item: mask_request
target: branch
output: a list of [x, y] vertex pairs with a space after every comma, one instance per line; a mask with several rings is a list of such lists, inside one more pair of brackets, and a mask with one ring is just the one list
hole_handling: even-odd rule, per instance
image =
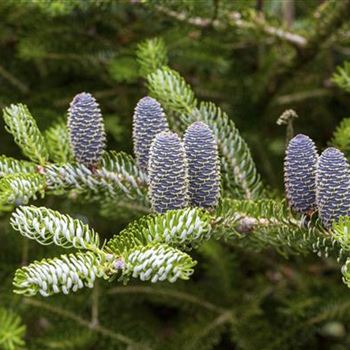
[[0, 75], [14, 86], [18, 88], [18, 90], [24, 94], [28, 93], [29, 92], [29, 88], [17, 78], [14, 76], [7, 70], [1, 65], [0, 66]]
[[210, 332], [219, 327], [227, 323], [234, 323], [235, 321], [232, 316], [232, 312], [228, 311], [221, 314], [212, 321], [197, 334], [196, 336], [191, 339], [189, 344], [187, 344], [187, 349], [197, 349], [200, 338], [201, 339], [206, 338], [204, 337], [211, 333]]
[[[299, 72], [299, 70], [310, 62], [315, 58], [324, 42], [328, 40], [347, 20], [350, 16], [350, 0], [338, 1], [331, 9], [333, 13], [327, 14], [327, 18], [317, 27], [311, 35], [307, 38], [295, 33], [271, 26], [262, 16], [251, 16], [250, 21], [243, 19], [239, 12], [231, 12], [225, 16], [229, 21], [228, 25], [222, 22], [222, 21], [199, 17], [188, 17], [186, 13], [173, 11], [162, 6], [156, 6], [156, 9], [160, 12], [179, 21], [202, 28], [206, 28], [211, 27], [218, 30], [227, 29], [228, 26], [259, 31], [263, 32], [271, 37], [279, 38], [290, 44], [297, 49], [288, 61], [281, 61], [279, 68], [274, 71], [272, 76], [268, 80], [267, 86], [263, 87], [262, 92], [257, 102], [257, 110], [261, 111], [265, 111], [276, 94], [287, 82]], [[319, 24], [321, 19], [318, 19]]]
[[[282, 40], [298, 48], [304, 48], [307, 44], [307, 39], [304, 37], [298, 34], [283, 30], [283, 29], [274, 27], [268, 24], [265, 19], [260, 16], [256, 16], [250, 21], [244, 20], [239, 12], [230, 12], [227, 16], [229, 26], [245, 29], [251, 29], [257, 31], [261, 31], [268, 35]], [[186, 13], [182, 12], [177, 12], [161, 6], [156, 6], [156, 9], [160, 12], [179, 21], [188, 23], [188, 24], [203, 28], [212, 27], [218, 30], [227, 29], [227, 25], [216, 19], [214, 20], [208, 18], [196, 17], [188, 17]]]
[[109, 290], [108, 294], [114, 295], [115, 294], [147, 294], [168, 297], [172, 299], [176, 299], [196, 305], [200, 306], [208, 310], [216, 313], [221, 314], [227, 311], [223, 308], [219, 306], [213, 304], [205, 300], [201, 299], [196, 296], [183, 292], [170, 289], [161, 288], [163, 289], [149, 287], [139, 286], [125, 286], [121, 287], [115, 287]]
[[306, 38], [298, 34], [288, 31], [286, 31], [281, 28], [277, 28], [272, 26], [267, 23], [263, 16], [255, 16], [251, 18], [251, 21], [244, 20], [239, 12], [230, 12], [227, 16], [230, 21], [229, 23], [231, 26], [246, 29], [251, 29], [257, 31], [261, 31], [271, 36], [282, 40], [288, 43], [297, 48], [304, 48], [308, 43]]
[[268, 85], [263, 87], [262, 93], [257, 103], [257, 110], [265, 112], [270, 103], [279, 90], [294, 77], [296, 76], [298, 72], [315, 58], [319, 52], [323, 44], [347, 21], [350, 16], [350, 0], [344, 0], [336, 3], [337, 8], [325, 19], [323, 23], [318, 26], [310, 36], [307, 43], [302, 50], [300, 50], [290, 57], [291, 58], [285, 62], [281, 61], [280, 68], [275, 70], [268, 80]]
[[45, 310], [60, 316], [71, 320], [75, 322], [84, 327], [108, 337], [119, 341], [133, 348], [135, 345], [138, 349], [151, 350], [151, 348], [145, 345], [138, 343], [132, 339], [114, 331], [99, 325], [95, 325], [94, 327], [91, 327], [91, 323], [78, 316], [74, 313], [64, 309], [56, 307], [47, 303], [38, 300], [32, 299], [25, 299], [25, 304], [29, 305], [29, 306], [41, 308]]
[[274, 100], [274, 104], [279, 105], [286, 105], [301, 102], [308, 99], [321, 98], [325, 97], [330, 96], [332, 95], [332, 91], [329, 89], [323, 88], [319, 88], [321, 89], [317, 89], [302, 91], [277, 97], [275, 101]]

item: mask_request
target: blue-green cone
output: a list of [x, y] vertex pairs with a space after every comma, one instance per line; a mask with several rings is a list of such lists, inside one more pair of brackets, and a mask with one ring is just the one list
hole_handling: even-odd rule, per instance
[[88, 167], [93, 167], [98, 165], [102, 157], [106, 142], [106, 137], [102, 115], [98, 104], [95, 99], [91, 94], [83, 92], [75, 96], [68, 111], [68, 128], [71, 145], [76, 161]]
[[307, 136], [302, 134], [299, 134], [292, 139], [291, 139], [287, 147], [284, 165], [284, 173], [285, 189], [288, 202], [293, 211], [301, 214], [305, 214], [316, 209], [316, 173], [318, 157], [314, 142]]
[[188, 204], [188, 192], [187, 163], [184, 146], [176, 133], [170, 132], [162, 132], [157, 134], [152, 143], [150, 151], [148, 171], [149, 177], [149, 194], [153, 210], [159, 213], [164, 213], [169, 210], [185, 208]]
[[189, 192], [189, 199], [191, 205], [204, 208], [213, 208], [217, 206], [220, 195], [220, 183], [221, 177], [217, 143], [214, 138], [213, 134], [208, 125], [202, 122], [195, 122], [187, 128], [184, 138], [184, 143], [188, 164]]
[[331, 227], [333, 221], [335, 221], [341, 216], [346, 216], [350, 214], [350, 171], [349, 164], [342, 152], [335, 148], [331, 147], [324, 150], [319, 159], [318, 165], [316, 182], [317, 188], [317, 194], [316, 199], [320, 217], [324, 226], [328, 228]]
[[168, 131], [169, 129], [168, 123], [161, 105], [154, 99], [148, 96], [141, 99], [136, 106], [133, 118], [133, 133], [134, 153], [136, 157], [137, 163], [140, 169], [147, 173], [150, 147], [155, 136], [162, 131]]

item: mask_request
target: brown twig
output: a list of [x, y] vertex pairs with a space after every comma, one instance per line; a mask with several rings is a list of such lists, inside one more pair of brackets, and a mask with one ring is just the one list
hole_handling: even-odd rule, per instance
[[227, 14], [226, 19], [228, 19], [227, 24], [217, 19], [213, 20], [208, 18], [196, 17], [188, 17], [186, 13], [174, 11], [159, 5], [155, 8], [160, 12], [179, 21], [188, 23], [188, 24], [199, 27], [204, 28], [212, 26], [214, 28], [218, 30], [226, 29], [229, 27], [235, 27], [254, 30], [261, 31], [268, 35], [282, 40], [298, 48], [304, 48], [307, 44], [307, 38], [295, 33], [271, 26], [266, 21], [262, 16], [258, 16], [250, 21], [244, 20], [239, 12], [231, 12]]
[[317, 56], [322, 46], [332, 35], [338, 29], [345, 23], [350, 16], [350, 0], [344, 0], [337, 3], [336, 6], [338, 6], [334, 12], [324, 23], [314, 30], [312, 35], [308, 38], [307, 45], [304, 46], [303, 50], [300, 50], [294, 53], [288, 61], [281, 61], [279, 69], [276, 69], [270, 78], [267, 86], [264, 86], [263, 92], [260, 96], [257, 102], [257, 110], [265, 112], [278, 91], [280, 91], [286, 83], [291, 81], [291, 80], [297, 73]]
[[321, 98], [332, 95], [332, 91], [329, 89], [323, 88], [319, 88], [321, 89], [316, 89], [304, 91], [299, 92], [280, 96], [275, 99], [274, 104], [279, 105], [285, 105], [297, 103], [308, 99]]
[[0, 66], [0, 75], [14, 86], [21, 92], [25, 94], [29, 92], [29, 88], [22, 82], [7, 70], [1, 65]]
[[177, 299], [181, 301], [190, 303], [204, 308], [210, 311], [220, 314], [227, 311], [223, 308], [219, 306], [213, 304], [205, 300], [203, 300], [196, 296], [189, 294], [185, 292], [177, 291], [172, 289], [158, 288], [154, 288], [147, 286], [125, 286], [121, 287], [116, 287], [109, 290], [107, 294], [145, 294], [161, 296], [168, 297], [172, 299]]

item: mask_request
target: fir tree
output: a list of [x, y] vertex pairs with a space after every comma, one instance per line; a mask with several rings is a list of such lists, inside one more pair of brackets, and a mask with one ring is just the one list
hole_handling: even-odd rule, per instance
[[[314, 145], [307, 136], [291, 140], [284, 170], [288, 176], [287, 203], [280, 188], [285, 137], [275, 125], [275, 117], [284, 109], [295, 108], [300, 118], [294, 120], [294, 128], [312, 136], [318, 146], [324, 148], [335, 117], [348, 117], [347, 97], [349, 73], [346, 63], [336, 70], [335, 66], [346, 54], [349, 1], [273, 2], [234, 2], [230, 1], [121, 3], [113, 1], [8, 1], [0, 2], [0, 47], [3, 54], [0, 65], [0, 102], [6, 126], [25, 159], [14, 149], [10, 135], [3, 133], [2, 145], [4, 155], [0, 157], [0, 196], [2, 253], [0, 257], [0, 348], [8, 349], [195, 349], [346, 349], [348, 345], [350, 266], [349, 218], [346, 211], [348, 167], [345, 159], [338, 150], [324, 151], [317, 165]], [[178, 169], [189, 168], [178, 178], [171, 167], [165, 173], [177, 184], [187, 184], [189, 197], [203, 190], [201, 181], [212, 184], [210, 206], [207, 199], [189, 203], [184, 195], [178, 209], [161, 204], [160, 213], [154, 212], [152, 196], [148, 196], [152, 178], [140, 160], [140, 148], [134, 145], [135, 157], [131, 156], [132, 142], [131, 119], [135, 102], [146, 94], [158, 100], [157, 115], [166, 132], [177, 132]], [[62, 117], [76, 91], [92, 91], [104, 112], [103, 119], [93, 98], [73, 112], [79, 123], [69, 126]], [[348, 125], [346, 119], [337, 129], [330, 143], [348, 156]], [[146, 159], [151, 143], [158, 132], [147, 123], [140, 123], [141, 139], [146, 138], [141, 159]], [[194, 149], [208, 156], [204, 165], [212, 175], [190, 173], [200, 156], [187, 150]], [[288, 142], [293, 136], [292, 120], [296, 113], [284, 113]], [[198, 142], [198, 134], [189, 128], [193, 123], [203, 126], [208, 142]], [[159, 178], [153, 183], [161, 199], [168, 184]], [[169, 161], [170, 148], [163, 154], [156, 154], [163, 163]], [[84, 116], [90, 123], [80, 123]], [[108, 138], [105, 151], [105, 129]]]

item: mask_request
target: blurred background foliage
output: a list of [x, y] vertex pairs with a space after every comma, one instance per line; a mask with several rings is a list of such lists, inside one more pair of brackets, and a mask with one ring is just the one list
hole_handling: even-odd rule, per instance
[[[105, 0], [0, 0], [0, 108], [19, 102], [27, 104], [42, 130], [46, 130], [55, 122], [64, 118], [72, 97], [82, 91], [92, 92], [101, 105], [108, 134], [108, 148], [131, 152], [132, 113], [136, 103], [147, 91], [136, 57], [137, 45], [146, 38], [161, 37], [168, 48], [170, 65], [181, 73], [193, 87], [199, 100], [210, 100], [222, 107], [234, 121], [249, 144], [265, 183], [278, 193], [282, 194], [282, 168], [285, 145], [285, 128], [275, 123], [285, 109], [294, 109], [299, 117], [294, 124], [295, 132], [309, 134], [322, 150], [332, 142], [350, 155], [350, 123], [346, 119], [333, 137], [333, 132], [342, 119], [350, 116], [350, 52], [350, 8], [348, 0], [167, 0], [129, 1]], [[348, 349], [350, 345], [349, 321], [350, 317], [349, 290], [339, 282], [339, 272], [330, 259], [320, 265], [311, 258], [294, 257], [289, 261], [272, 254], [255, 254], [215, 243], [205, 245], [198, 253], [203, 261], [192, 281], [171, 286], [149, 287], [134, 285], [126, 288], [105, 286], [100, 308], [100, 322], [115, 330], [112, 334], [102, 326], [91, 329], [89, 321], [91, 292], [86, 291], [67, 297], [55, 297], [46, 305], [39, 299], [26, 303], [11, 294], [11, 281], [14, 270], [27, 259], [23, 241], [8, 227], [8, 214], [1, 217], [0, 306], [17, 310], [27, 327], [27, 349], [137, 349], [145, 347], [161, 349], [298, 349]], [[108, 238], [133, 217], [135, 213], [109, 210], [105, 216], [98, 215], [94, 207], [71, 199], [50, 199], [44, 204], [89, 220], [96, 229]], [[0, 321], [7, 324], [8, 333], [0, 325], [0, 349], [21, 349], [24, 329], [20, 328], [13, 342], [1, 342], [2, 334], [12, 334], [11, 325], [20, 321], [11, 311], [0, 309]], [[2, 120], [0, 124], [1, 154], [22, 158], [10, 135], [5, 132]], [[57, 254], [57, 248], [40, 248], [28, 247], [31, 258]]]

